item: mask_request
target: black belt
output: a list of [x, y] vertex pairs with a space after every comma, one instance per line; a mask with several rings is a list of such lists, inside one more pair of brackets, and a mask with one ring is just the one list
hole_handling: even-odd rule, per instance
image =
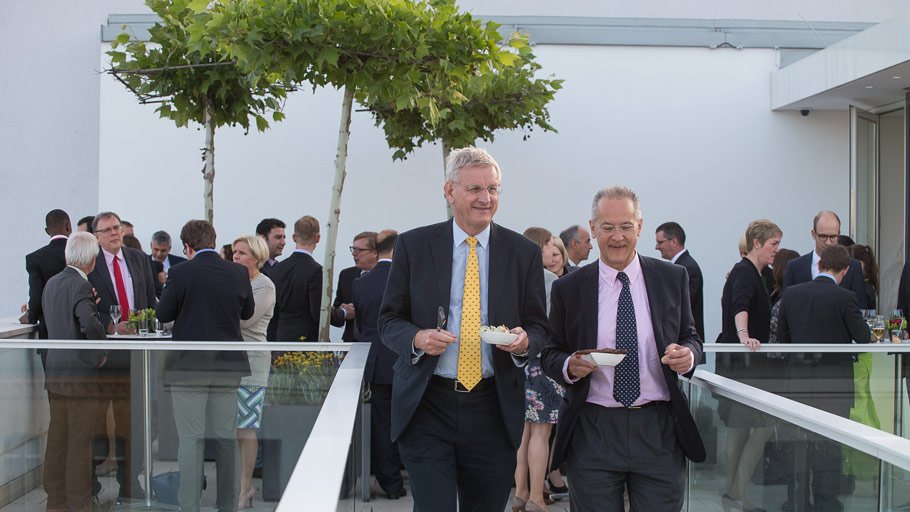
[[435, 386], [456, 392], [465, 393], [469, 393], [482, 391], [493, 388], [494, 384], [494, 378], [492, 377], [481, 379], [473, 388], [469, 390], [460, 382], [456, 379], [445, 378], [434, 374], [430, 382]]
[[634, 410], [639, 409], [648, 408], [656, 406], [664, 405], [668, 405], [671, 403], [667, 401], [651, 401], [640, 405], [627, 407], [617, 407], [616, 409]]

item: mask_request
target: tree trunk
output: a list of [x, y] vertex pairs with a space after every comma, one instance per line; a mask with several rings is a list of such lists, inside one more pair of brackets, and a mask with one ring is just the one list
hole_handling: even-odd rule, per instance
[[349, 87], [345, 87], [335, 164], [335, 179], [333, 184], [329, 215], [326, 226], [325, 253], [323, 268], [323, 294], [320, 320], [319, 341], [329, 341], [330, 325], [330, 316], [332, 307], [333, 289], [333, 274], [338, 225], [340, 214], [340, 203], [346, 172], [346, 164], [354, 90]]
[[215, 173], [214, 160], [214, 143], [215, 121], [213, 108], [210, 100], [206, 96], [204, 100], [205, 106], [205, 115], [204, 122], [205, 128], [204, 167], [203, 171], [204, 187], [204, 212], [205, 218], [208, 222], [213, 223], [213, 185]]
[[[450, 153], [451, 149], [446, 141], [442, 140], [442, 145], [443, 167], [444, 179], [444, 183], [447, 179], [446, 172], [446, 163]], [[453, 215], [452, 205], [448, 201], [444, 199], [446, 204], [446, 209], [447, 219], [451, 219]]]

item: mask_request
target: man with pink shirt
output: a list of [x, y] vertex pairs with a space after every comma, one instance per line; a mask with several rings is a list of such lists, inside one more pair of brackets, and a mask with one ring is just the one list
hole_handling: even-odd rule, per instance
[[[561, 414], [553, 456], [553, 468], [566, 461], [572, 511], [623, 511], [623, 490], [627, 487], [633, 510], [677, 512], [682, 507], [685, 485], [686, 457], [697, 463], [705, 460], [705, 449], [678, 383], [678, 376], [691, 373], [701, 357], [702, 342], [695, 329], [689, 298], [687, 276], [684, 268], [652, 258], [640, 256], [636, 250], [643, 223], [637, 194], [625, 187], [615, 186], [602, 189], [594, 197], [590, 227], [600, 249], [600, 258], [554, 283], [551, 293], [550, 336], [541, 358], [546, 374], [565, 383], [568, 408]], [[599, 367], [580, 356], [579, 350], [602, 349], [626, 349], [626, 357], [617, 367]]]

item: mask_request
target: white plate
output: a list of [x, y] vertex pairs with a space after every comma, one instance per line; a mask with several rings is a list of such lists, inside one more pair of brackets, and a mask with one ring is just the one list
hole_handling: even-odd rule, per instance
[[506, 345], [511, 343], [518, 338], [518, 334], [497, 332], [481, 332], [480, 334], [483, 341], [489, 344], [498, 345]]
[[583, 358], [600, 366], [616, 366], [625, 358], [626, 354], [617, 354], [598, 352], [594, 352], [589, 354], [585, 354]]

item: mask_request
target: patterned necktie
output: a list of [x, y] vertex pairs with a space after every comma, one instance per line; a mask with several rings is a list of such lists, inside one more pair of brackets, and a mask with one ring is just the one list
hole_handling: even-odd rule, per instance
[[128, 300], [128, 296], [121, 271], [121, 268], [118, 262], [119, 256], [115, 255], [113, 261], [113, 270], [118, 303], [121, 307], [122, 313], [128, 315], [130, 308], [130, 304]]
[[464, 281], [458, 362], [457, 379], [467, 390], [471, 390], [481, 379], [482, 375], [481, 364], [480, 326], [480, 295], [479, 268], [476, 250], [477, 239], [470, 235], [466, 240], [469, 246], [469, 251]]
[[619, 272], [618, 279], [622, 284], [617, 311], [616, 332], [616, 349], [626, 349], [627, 355], [620, 364], [616, 366], [615, 373], [613, 395], [616, 400], [626, 407], [631, 407], [640, 394], [640, 384], [638, 352], [637, 326], [634, 307], [631, 295], [629, 277], [623, 272]]

